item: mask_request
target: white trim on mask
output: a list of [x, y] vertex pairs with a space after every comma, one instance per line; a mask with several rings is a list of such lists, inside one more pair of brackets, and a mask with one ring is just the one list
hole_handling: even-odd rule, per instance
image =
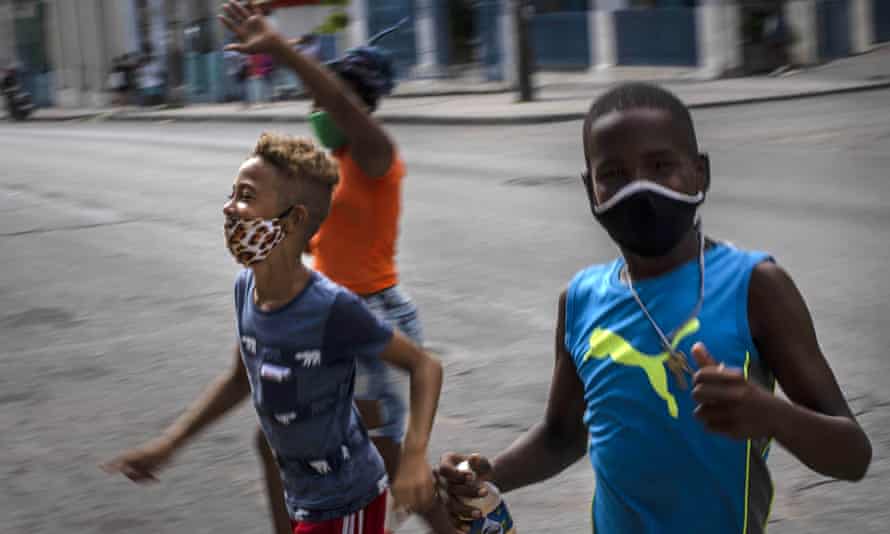
[[650, 191], [668, 198], [682, 202], [696, 205], [702, 202], [705, 194], [701, 191], [694, 195], [689, 195], [681, 193], [651, 181], [645, 180], [637, 180], [626, 186], [625, 186], [607, 201], [601, 205], [595, 204], [593, 207], [595, 213], [599, 215], [607, 211], [628, 197], [642, 191]]

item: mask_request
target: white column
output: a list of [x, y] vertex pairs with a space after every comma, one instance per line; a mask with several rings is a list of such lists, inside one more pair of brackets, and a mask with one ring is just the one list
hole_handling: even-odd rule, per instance
[[593, 42], [591, 47], [595, 55], [595, 59], [592, 63], [595, 69], [599, 70], [607, 69], [616, 65], [618, 61], [617, 54], [617, 35], [615, 27], [615, 21], [614, 10], [608, 9], [595, 9], [589, 16], [593, 17], [593, 30], [591, 33]]
[[741, 66], [742, 58], [740, 31], [738, 26], [740, 13], [738, 5], [732, 0], [703, 0], [701, 4], [696, 8], [698, 52], [698, 62], [700, 70], [700, 76], [707, 79], [717, 78]]
[[628, 0], [591, 0], [588, 12], [588, 22], [591, 56], [591, 70], [598, 70], [607, 69], [616, 65], [618, 61], [617, 54], [617, 34], [615, 24], [615, 11], [628, 8]]
[[47, 17], [45, 35], [48, 41], [48, 60], [53, 73], [53, 87], [50, 89], [54, 91], [53, 99], [56, 105], [62, 107], [68, 107], [73, 105], [73, 98], [70, 93], [66, 58], [64, 52], [64, 45], [60, 0], [50, 0], [46, 6]]
[[166, 50], [167, 46], [165, 6], [164, 0], [148, 0], [149, 33], [148, 39], [152, 47], [152, 53], [166, 66]]
[[368, 4], [369, 0], [352, 0], [349, 5], [348, 12], [350, 20], [347, 32], [349, 36], [349, 47], [355, 47], [366, 43], [369, 37], [368, 26]]
[[875, 33], [873, 15], [873, 0], [851, 0], [850, 8], [852, 13], [850, 19], [851, 25], [852, 47], [852, 53], [862, 53], [871, 49], [875, 40]]
[[415, 32], [416, 64], [414, 71], [414, 77], [436, 77], [440, 75], [440, 67], [438, 63], [438, 43], [434, 13], [435, 5], [434, 0], [415, 0]]
[[137, 10], [135, 4], [135, 0], [117, 0], [113, 3], [117, 6], [122, 27], [121, 32], [123, 41], [122, 45], [123, 53], [140, 52], [140, 47], [137, 17]]
[[511, 86], [518, 83], [516, 68], [517, 59], [516, 54], [515, 38], [516, 32], [512, 15], [511, 0], [501, 0], [500, 5], [498, 20], [501, 50], [501, 61], [502, 77], [504, 82]]
[[740, 1], [732, 0], [725, 5], [723, 10], [725, 34], [728, 47], [727, 54], [727, 67], [729, 71], [734, 71], [740, 69], [744, 66], [744, 45], [741, 26], [742, 22], [742, 15]]
[[818, 31], [815, 0], [793, 0], [785, 4], [785, 14], [796, 39], [791, 49], [791, 55], [794, 63], [802, 65], [816, 64], [819, 60], [818, 41]]

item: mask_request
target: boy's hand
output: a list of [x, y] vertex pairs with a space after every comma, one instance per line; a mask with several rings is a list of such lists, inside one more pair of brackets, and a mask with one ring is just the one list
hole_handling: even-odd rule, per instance
[[[488, 491], [483, 483], [492, 477], [492, 467], [488, 459], [478, 454], [466, 455], [451, 453], [443, 455], [439, 465], [435, 472], [440, 496], [447, 498], [447, 506], [455, 523], [459, 526], [475, 518], [481, 517], [481, 511], [463, 503], [462, 499], [474, 499], [486, 496]], [[468, 461], [473, 473], [469, 473], [458, 470], [458, 466], [464, 461]]]
[[237, 36], [240, 42], [227, 45], [224, 50], [248, 54], [256, 54], [261, 53], [272, 54], [276, 53], [285, 41], [279, 34], [275, 32], [256, 8], [251, 5], [247, 7], [234, 0], [230, 0], [223, 7], [224, 14], [218, 17], [224, 25]]
[[693, 346], [692, 353], [700, 369], [694, 376], [692, 396], [700, 404], [693, 412], [708, 430], [737, 439], [768, 437], [773, 435], [769, 415], [776, 403], [782, 401], [758, 385], [747, 380], [740, 370], [727, 368], [712, 357], [703, 343], [699, 342]]
[[157, 482], [156, 472], [169, 462], [174, 452], [174, 448], [170, 440], [160, 438], [151, 441], [140, 447], [125, 452], [116, 458], [100, 466], [105, 471], [110, 474], [121, 473], [136, 483]]
[[428, 509], [433, 503], [435, 496], [435, 486], [432, 471], [423, 454], [403, 453], [396, 479], [392, 486], [392, 492], [395, 505], [411, 512], [422, 512]]

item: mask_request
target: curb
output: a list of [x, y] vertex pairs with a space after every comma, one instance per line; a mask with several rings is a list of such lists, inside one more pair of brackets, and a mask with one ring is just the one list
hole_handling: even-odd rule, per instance
[[[242, 113], [210, 113], [203, 115], [158, 115], [151, 112], [102, 112], [81, 114], [60, 118], [46, 118], [35, 116], [29, 121], [56, 122], [87, 120], [99, 120], [137, 122], [214, 122], [249, 123], [305, 123], [308, 119], [303, 115], [271, 115], [259, 116]], [[454, 125], [483, 126], [541, 124], [581, 120], [587, 115], [585, 111], [546, 113], [522, 116], [506, 115], [487, 117], [470, 117], [439, 115], [423, 115], [401, 114], [388, 116], [383, 112], [380, 117], [384, 124], [426, 125]], [[833, 89], [756, 97], [709, 101], [689, 104], [689, 109], [707, 109], [816, 98], [830, 96], [890, 89], [890, 81]]]

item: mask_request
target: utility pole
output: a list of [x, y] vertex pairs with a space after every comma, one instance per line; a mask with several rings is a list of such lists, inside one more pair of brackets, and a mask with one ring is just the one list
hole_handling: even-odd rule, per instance
[[532, 78], [534, 61], [529, 25], [535, 9], [529, 0], [510, 0], [511, 4], [514, 33], [514, 42], [517, 72], [517, 77], [520, 102], [530, 102], [534, 100], [534, 90]]

